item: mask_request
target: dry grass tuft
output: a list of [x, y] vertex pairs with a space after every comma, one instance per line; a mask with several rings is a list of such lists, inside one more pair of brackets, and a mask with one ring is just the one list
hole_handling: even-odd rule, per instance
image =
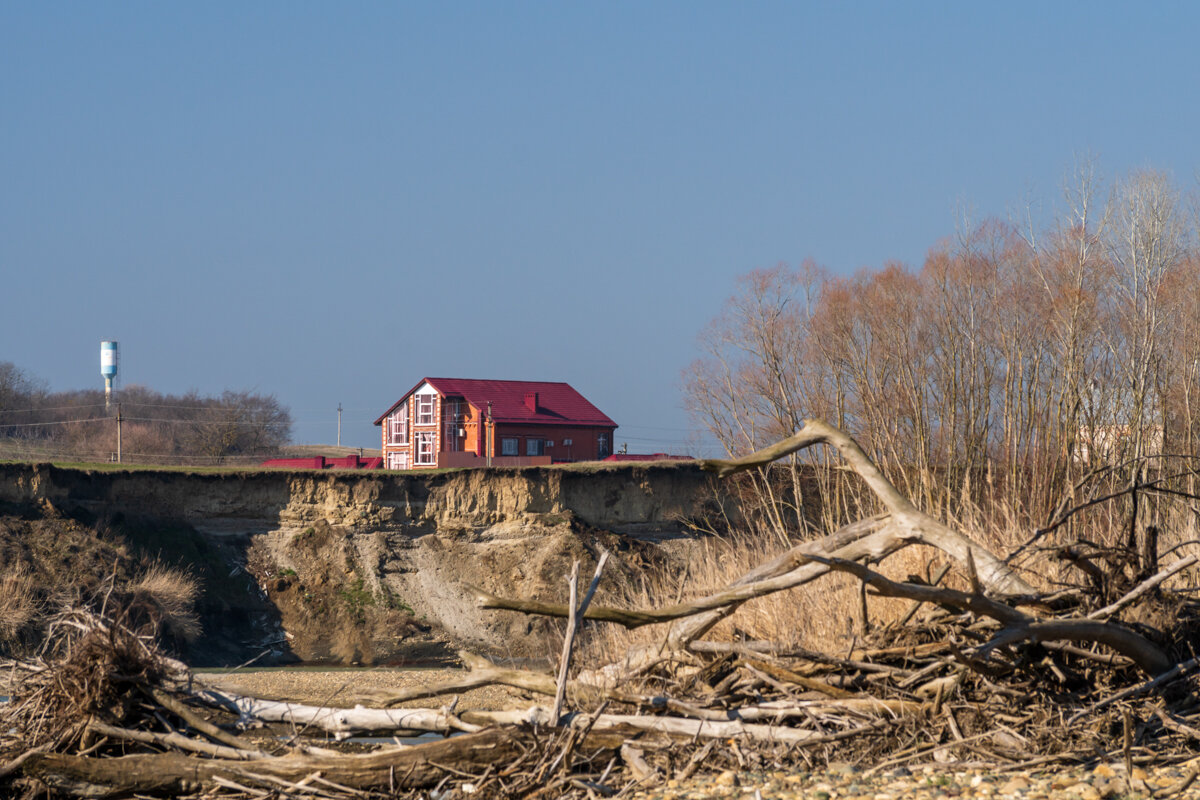
[[194, 606], [200, 592], [199, 581], [192, 575], [184, 571], [168, 567], [160, 562], [155, 561], [150, 564], [140, 577], [130, 583], [127, 590], [131, 598], [130, 607], [132, 614], [143, 608], [148, 614], [150, 623], [188, 642], [196, 639], [201, 632], [200, 622], [194, 611]]
[[21, 563], [7, 568], [0, 575], [0, 646], [16, 641], [24, 629], [40, 615], [42, 607], [34, 578], [26, 566]]

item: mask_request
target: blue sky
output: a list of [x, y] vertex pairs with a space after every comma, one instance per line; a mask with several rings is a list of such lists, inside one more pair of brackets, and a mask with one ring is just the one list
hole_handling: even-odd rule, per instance
[[680, 370], [698, 355], [695, 335], [717, 313], [742, 272], [809, 257], [840, 274], [898, 259], [918, 267], [931, 245], [954, 232], [957, 211], [1006, 217], [1033, 203], [1048, 214], [1077, 154], [1090, 153], [1109, 177], [1150, 166], [1194, 187], [1200, 114], [1199, 5], [1179, 3], [710, 3], [704, 2], [486, 3], [32, 3], [3, 1], [0, 10], [0, 358], [60, 388], [100, 387], [99, 341], [120, 340], [123, 381], [169, 392], [245, 389], [274, 394], [292, 410], [298, 442], [333, 442], [339, 401], [344, 407], [343, 444], [378, 446], [371, 421], [423, 375], [568, 381], [621, 425], [616, 438], [634, 452], [688, 450], [691, 424], [681, 407]]

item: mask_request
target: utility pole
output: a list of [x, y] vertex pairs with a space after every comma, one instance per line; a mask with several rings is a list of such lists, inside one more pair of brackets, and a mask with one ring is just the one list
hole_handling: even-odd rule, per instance
[[340, 447], [341, 445], [341, 428], [342, 410], [342, 405], [340, 401], [337, 410], [338, 415], [337, 424], [337, 446]]
[[116, 417], [117, 429], [117, 463], [122, 463], [122, 433], [121, 429], [122, 423], [122, 404], [118, 402], [118, 408]]
[[492, 416], [492, 402], [488, 400], [485, 424], [485, 445], [486, 467], [492, 467], [492, 454], [494, 447], [494, 430]]

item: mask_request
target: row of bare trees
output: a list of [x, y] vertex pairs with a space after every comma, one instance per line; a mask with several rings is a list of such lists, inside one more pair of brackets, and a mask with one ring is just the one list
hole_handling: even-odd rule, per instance
[[[919, 271], [894, 262], [847, 277], [832, 276], [813, 263], [757, 270], [740, 278], [737, 292], [701, 337], [706, 354], [685, 372], [685, 394], [692, 414], [734, 455], [790, 434], [811, 417], [827, 419], [852, 433], [907, 494], [929, 509], [952, 508], [972, 482], [1001, 488], [1005, 500], [1023, 515], [1042, 515], [1095, 465], [1128, 462], [1132, 472], [1165, 454], [1195, 455], [1200, 439], [1200, 270], [1195, 207], [1169, 177], [1157, 172], [1136, 172], [1105, 189], [1088, 163], [1071, 176], [1060, 211], [1046, 224], [995, 221], [965, 226], [956, 237], [933, 248]], [[1189, 474], [1186, 489], [1195, 495], [1195, 477]]]
[[256, 459], [276, 453], [290, 441], [292, 421], [289, 410], [273, 396], [244, 391], [226, 391], [218, 396], [204, 396], [193, 390], [182, 395], [163, 394], [139, 385], [124, 387], [109, 408], [101, 390], [48, 391], [44, 383], [8, 362], [0, 362], [0, 452], [9, 457], [55, 460], [109, 460], [116, 451], [116, 414], [120, 412], [123, 459], [145, 463], [221, 463], [241, 459]]

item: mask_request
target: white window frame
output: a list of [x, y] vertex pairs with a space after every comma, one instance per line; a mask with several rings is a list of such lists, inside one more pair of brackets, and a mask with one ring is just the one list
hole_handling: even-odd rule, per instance
[[501, 439], [501, 456], [519, 456], [519, 440], [515, 437], [505, 437]]
[[408, 415], [407, 404], [403, 404], [400, 409], [395, 412], [389, 420], [391, 425], [390, 432], [389, 443], [404, 445], [409, 443], [408, 432]]
[[528, 438], [526, 441], [526, 456], [540, 456], [544, 454], [545, 444], [544, 440], [537, 438]]
[[416, 417], [415, 425], [434, 425], [436, 408], [435, 403], [435, 395], [432, 393], [417, 394]]
[[432, 466], [436, 465], [435, 441], [435, 434], [432, 432], [416, 432], [415, 437], [415, 453], [414, 464], [417, 466]]
[[388, 457], [388, 470], [404, 470], [408, 469], [408, 453], [404, 452], [389, 452]]

